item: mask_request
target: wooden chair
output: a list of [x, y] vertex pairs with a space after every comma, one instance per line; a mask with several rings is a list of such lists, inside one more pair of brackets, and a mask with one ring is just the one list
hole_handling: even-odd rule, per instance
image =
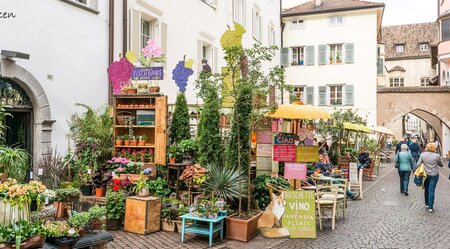
[[290, 179], [289, 182], [291, 189], [299, 190], [300, 189], [305, 186], [311, 186], [313, 185], [309, 183], [309, 182], [305, 180], [297, 179], [296, 180]]
[[372, 159], [369, 167], [365, 168], [363, 168], [363, 176], [365, 176], [371, 181], [372, 179], [373, 169], [375, 161], [372, 157]]
[[381, 160], [380, 160], [381, 158], [377, 156], [375, 160], [374, 166], [373, 167], [376, 173], [375, 173], [377, 177], [379, 175], [379, 171], [381, 166]]
[[[347, 200], [346, 195], [348, 187], [348, 181], [345, 179], [337, 179], [331, 184], [337, 187], [337, 203], [338, 201], [337, 210], [337, 215], [339, 218], [339, 211], [342, 211], [342, 218], [345, 218], [345, 210], [347, 207]], [[338, 182], [340, 183], [335, 183]]]
[[[319, 226], [322, 231], [322, 219], [332, 219], [332, 230], [335, 230], [335, 225], [337, 205], [337, 197], [338, 193], [337, 190], [337, 186], [332, 185], [328, 186], [324, 186], [318, 185], [316, 191], [316, 198], [317, 208], [319, 219]], [[325, 212], [329, 210], [329, 213]]]
[[346, 157], [341, 157], [339, 160], [338, 165], [338, 169], [341, 170], [344, 177], [344, 178], [349, 179], [349, 173], [348, 175], [349, 169], [349, 167], [350, 159]]
[[359, 169], [358, 180], [357, 182], [353, 182], [349, 181], [348, 184], [348, 190], [354, 193], [355, 191], [356, 190], [359, 194], [359, 198], [362, 199], [363, 199], [362, 182], [363, 175], [363, 171]]
[[289, 189], [286, 189], [271, 183], [266, 183], [266, 185], [269, 191], [269, 195], [270, 199], [272, 197], [272, 193], [276, 192], [276, 193], [280, 194], [282, 191], [287, 190]]

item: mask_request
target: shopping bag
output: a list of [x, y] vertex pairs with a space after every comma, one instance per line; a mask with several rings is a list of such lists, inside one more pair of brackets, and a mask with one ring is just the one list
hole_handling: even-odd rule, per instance
[[425, 165], [422, 163], [415, 171], [415, 176], [420, 177], [425, 177], [427, 176], [425, 170]]
[[414, 179], [414, 183], [419, 187], [421, 187], [423, 184], [423, 177], [419, 177], [415, 176]]

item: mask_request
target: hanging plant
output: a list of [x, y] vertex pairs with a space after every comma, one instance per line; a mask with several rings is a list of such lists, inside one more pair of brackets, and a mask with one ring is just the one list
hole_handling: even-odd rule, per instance
[[125, 58], [122, 58], [118, 61], [116, 61], [112, 63], [108, 69], [108, 75], [111, 82], [114, 94], [119, 94], [121, 89], [131, 78], [133, 66], [129, 61], [129, 60]]
[[192, 59], [185, 61], [185, 57], [183, 60], [178, 62], [178, 63], [172, 72], [173, 75], [172, 78], [175, 81], [181, 92], [185, 92], [189, 76], [191, 76], [193, 73], [192, 67], [193, 61]]

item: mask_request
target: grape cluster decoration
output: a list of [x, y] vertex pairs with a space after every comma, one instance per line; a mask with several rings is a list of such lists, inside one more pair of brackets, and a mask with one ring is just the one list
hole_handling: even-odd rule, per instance
[[172, 79], [175, 81], [181, 92], [185, 92], [189, 76], [193, 75], [193, 70], [189, 67], [193, 64], [189, 62], [191, 61], [186, 62], [184, 60], [180, 61], [179, 61], [175, 68], [173, 69], [172, 74], [173, 74]]

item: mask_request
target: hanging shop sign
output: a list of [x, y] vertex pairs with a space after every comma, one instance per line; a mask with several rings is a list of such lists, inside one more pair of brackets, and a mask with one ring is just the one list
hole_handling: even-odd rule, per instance
[[317, 146], [298, 146], [296, 149], [296, 161], [299, 162], [318, 162], [319, 160], [319, 147]]
[[269, 171], [269, 175], [272, 170], [272, 159], [269, 157], [257, 157], [256, 167], [257, 171], [261, 170], [262, 171]]
[[132, 69], [132, 80], [163, 80], [163, 67], [137, 67]]
[[358, 178], [357, 171], [358, 173], [357, 167], [357, 163], [349, 163], [349, 181], [352, 182], [358, 182]]
[[296, 137], [295, 135], [278, 135], [274, 137], [274, 144], [277, 145], [295, 145]]
[[300, 179], [304, 180], [306, 179], [307, 171], [307, 165], [304, 163], [297, 163], [287, 162], [285, 163], [284, 174], [284, 178], [289, 179]]
[[298, 191], [292, 190], [288, 191], [284, 191], [284, 196], [286, 203], [284, 215], [282, 217], [282, 226], [288, 230], [291, 238], [316, 238], [316, 223], [315, 200], [315, 191], [305, 190]]
[[273, 154], [273, 159], [274, 161], [289, 162], [295, 162], [296, 160], [296, 146], [294, 145], [274, 145]]
[[272, 152], [273, 148], [272, 144], [257, 144], [257, 148], [256, 152], [258, 157], [272, 157]]
[[272, 142], [272, 137], [273, 139], [272, 132], [270, 131], [256, 131], [256, 139], [258, 144], [271, 144]]

